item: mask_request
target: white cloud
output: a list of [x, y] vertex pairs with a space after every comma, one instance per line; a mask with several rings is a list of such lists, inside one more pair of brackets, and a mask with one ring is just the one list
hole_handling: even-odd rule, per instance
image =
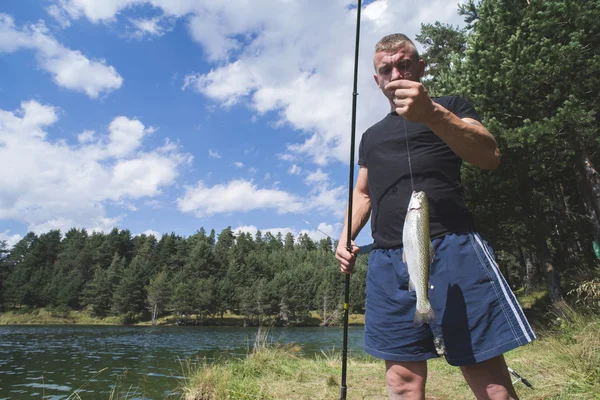
[[347, 188], [340, 186], [331, 188], [326, 185], [316, 187], [314, 191], [315, 194], [311, 195], [307, 200], [307, 204], [310, 204], [312, 208], [322, 212], [331, 214], [337, 217], [343, 217], [345, 213], [345, 208], [347, 201]]
[[143, 203], [145, 205], [143, 206], [149, 207], [153, 209], [158, 209], [162, 208], [162, 207], [161, 203], [157, 200], [148, 200]]
[[111, 156], [119, 158], [127, 156], [132, 152], [138, 149], [144, 136], [152, 133], [156, 130], [151, 127], [147, 128], [138, 120], [131, 120], [123, 116], [119, 116], [112, 121], [109, 127], [110, 133], [109, 139], [110, 141], [107, 146], [107, 150]]
[[56, 4], [49, 7], [48, 12], [53, 16], [58, 16], [61, 18], [69, 18], [76, 19], [84, 15], [93, 22], [106, 21], [111, 21], [120, 10], [136, 3], [143, 3], [142, 1], [136, 0], [107, 0], [103, 1], [85, 0], [57, 0]]
[[30, 231], [42, 232], [52, 229], [66, 230], [72, 227], [83, 227], [93, 230], [107, 231], [120, 222], [122, 215], [107, 216], [105, 206], [109, 204], [130, 210], [137, 208], [133, 202], [139, 199], [147, 199], [161, 194], [163, 188], [173, 184], [181, 166], [190, 162], [190, 156], [180, 152], [179, 148], [167, 140], [163, 146], [145, 151], [140, 149], [144, 135], [152, 129], [146, 127], [138, 120], [119, 116], [110, 123], [108, 134], [100, 135], [81, 134], [85, 140], [72, 146], [61, 140], [54, 142], [47, 139], [45, 129], [56, 122], [58, 117], [56, 108], [33, 101], [27, 101], [15, 112], [0, 110], [0, 170], [12, 172], [0, 175], [0, 219], [15, 219], [27, 224]]
[[[355, 10], [348, 8], [348, 1], [324, 1], [293, 2], [268, 2], [271, 10], [265, 10], [266, 1], [256, 1], [256, 10], [251, 10], [242, 17], [238, 11], [241, 2], [229, 2], [213, 7], [202, 15], [204, 29], [192, 32], [193, 37], [203, 45], [210, 59], [219, 60], [211, 71], [189, 74], [185, 85], [224, 105], [246, 104], [259, 115], [274, 111], [280, 116], [278, 122], [309, 133], [300, 141], [287, 147], [290, 154], [305, 157], [322, 166], [334, 160], [347, 162], [349, 157], [352, 80], [354, 66]], [[421, 22], [460, 22], [455, 3], [450, 4], [444, 0], [435, 0], [418, 6], [412, 5], [406, 0], [376, 0], [365, 7], [361, 23], [361, 41], [359, 71], [359, 92], [357, 113], [357, 138], [371, 124], [384, 116], [388, 110], [387, 101], [378, 91], [372, 77], [372, 54], [374, 45], [381, 36], [398, 31], [397, 20], [402, 20], [402, 31], [413, 38], [419, 31]], [[210, 28], [220, 22], [219, 29]], [[238, 25], [231, 22], [243, 19]]]
[[222, 158], [222, 155], [219, 153], [215, 151], [209, 149], [208, 152], [210, 157], [218, 159]]
[[[283, 156], [290, 161], [300, 158], [321, 165], [334, 161], [349, 162], [352, 92], [355, 47], [356, 10], [349, 0], [310, 1], [236, 0], [216, 2], [188, 0], [57, 0], [55, 4], [70, 18], [87, 17], [91, 22], [111, 21], [120, 13], [139, 4], [151, 5], [168, 17], [184, 19], [190, 35], [202, 48], [214, 67], [209, 71], [188, 71], [183, 87], [199, 92], [225, 108], [238, 104], [250, 108], [257, 115], [276, 115], [275, 126], [287, 125], [303, 133], [291, 142]], [[356, 136], [357, 141], [365, 129], [385, 115], [389, 106], [373, 81], [372, 55], [375, 43], [385, 35], [399, 30], [413, 38], [420, 32], [421, 23], [443, 22], [455, 25], [464, 23], [458, 14], [456, 3], [440, 0], [416, 3], [408, 0], [375, 0], [364, 6], [361, 24]]]
[[225, 185], [220, 184], [207, 188], [201, 180], [195, 187], [187, 187], [184, 197], [177, 199], [178, 209], [183, 212], [193, 213], [198, 217], [202, 217], [220, 213], [247, 212], [259, 209], [278, 209], [282, 207], [293, 212], [300, 210], [301, 202], [297, 197], [287, 192], [275, 189], [259, 189], [252, 181], [240, 180], [233, 180]]
[[235, 167], [238, 168], [243, 168], [244, 166], [244, 164], [243, 163], [239, 161], [235, 161], [234, 164]]
[[190, 87], [195, 90], [205, 94], [210, 97], [217, 98], [222, 101], [224, 106], [231, 106], [243, 99], [259, 86], [253, 79], [252, 73], [243, 61], [239, 60], [216, 70], [212, 70], [206, 74], [193, 74], [187, 75], [184, 79], [183, 89]]
[[294, 164], [288, 169], [288, 173], [292, 175], [298, 175], [301, 173], [302, 169], [302, 168], [295, 164]]
[[46, 10], [50, 16], [51, 16], [58, 22], [61, 27], [66, 28], [70, 26], [70, 22], [68, 13], [66, 13], [64, 9], [60, 8], [57, 4], [52, 4], [46, 8]]
[[279, 159], [283, 161], [293, 162], [297, 160], [297, 157], [294, 155], [287, 153], [279, 153], [281, 154], [277, 154], [278, 159]]
[[323, 172], [319, 167], [317, 170], [308, 174], [305, 179], [305, 182], [307, 185], [320, 184], [327, 182], [329, 178], [328, 174]]
[[0, 242], [5, 241], [7, 244], [9, 249], [10, 249], [23, 238], [22, 236], [18, 234], [14, 234], [12, 235], [10, 234], [10, 230], [7, 230], [3, 232], [0, 232]]
[[21, 28], [16, 27], [11, 16], [0, 13], [0, 53], [11, 53], [21, 49], [29, 49], [35, 52], [39, 66], [51, 74], [55, 83], [59, 86], [72, 90], [86, 93], [90, 98], [96, 98], [103, 94], [121, 87], [123, 79], [117, 72], [113, 66], [107, 66], [104, 60], [90, 60], [79, 51], [66, 48], [55, 39], [50, 33], [43, 22]]
[[154, 236], [155, 238], [160, 240], [162, 238], [162, 234], [160, 232], [153, 230], [150, 229], [145, 231], [141, 234], [145, 234], [147, 236]]
[[148, 19], [140, 19], [130, 18], [129, 20], [134, 30], [131, 34], [131, 36], [139, 40], [147, 38], [155, 37], [159, 37], [163, 35], [168, 31], [172, 30], [172, 27], [168, 26], [168, 22], [162, 17], [155, 17]]
[[88, 143], [93, 141], [95, 137], [95, 131], [91, 130], [85, 130], [77, 136], [79, 142], [83, 144]]
[[345, 191], [343, 187], [330, 187], [326, 185], [315, 187], [308, 198], [302, 198], [291, 193], [277, 189], [261, 189], [251, 181], [241, 179], [231, 181], [226, 184], [218, 184], [212, 187], [208, 187], [201, 181], [194, 187], [187, 187], [184, 196], [177, 200], [179, 210], [186, 213], [193, 213], [198, 217], [202, 217], [217, 214], [228, 214], [236, 212], [248, 212], [261, 209], [276, 209], [282, 213], [316, 210], [325, 214], [340, 217], [345, 213]]

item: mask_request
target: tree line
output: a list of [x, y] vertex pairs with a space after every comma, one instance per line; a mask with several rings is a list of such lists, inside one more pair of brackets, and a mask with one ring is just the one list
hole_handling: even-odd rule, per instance
[[[291, 233], [283, 234], [234, 232], [228, 226], [218, 236], [213, 229], [208, 235], [203, 228], [187, 238], [173, 234], [165, 234], [159, 240], [151, 235], [132, 236], [128, 230], [113, 229], [110, 233], [97, 232], [89, 233], [84, 229], [71, 229], [64, 236], [57, 230], [37, 235], [31, 231], [10, 250], [4, 242], [0, 247], [5, 256], [0, 258], [0, 307], [7, 309], [16, 308], [28, 310], [44, 307], [53, 312], [87, 309], [94, 316], [120, 315], [126, 324], [137, 318], [153, 318], [166, 312], [175, 316], [179, 322], [189, 323], [193, 314], [193, 321], [222, 316], [227, 311], [244, 316], [247, 323], [255, 323], [267, 317], [281, 324], [297, 324], [306, 321], [312, 310], [318, 310], [327, 325], [338, 323], [341, 312], [344, 282], [333, 255], [333, 244], [329, 237], [316, 242], [304, 233], [295, 238]], [[364, 311], [364, 282], [366, 263], [363, 256], [352, 286], [352, 311]]]

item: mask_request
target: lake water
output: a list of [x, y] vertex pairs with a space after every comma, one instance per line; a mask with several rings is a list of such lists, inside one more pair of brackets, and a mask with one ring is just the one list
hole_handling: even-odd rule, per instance
[[[79, 396], [83, 399], [108, 399], [113, 388], [117, 382], [123, 399], [126, 394], [128, 399], [152, 399], [179, 398], [178, 386], [183, 378], [183, 371], [187, 360], [196, 363], [203, 359], [213, 362], [229, 357], [244, 357], [252, 347], [258, 328], [224, 327], [133, 327], [111, 326], [0, 326], [0, 399], [66, 399], [82, 386]], [[272, 328], [269, 333], [269, 341], [284, 343], [296, 343], [302, 347], [302, 353], [309, 356], [332, 349], [341, 350], [343, 343], [343, 328], [302, 327], [298, 328]], [[349, 327], [349, 355], [364, 355], [362, 348], [363, 327]]]

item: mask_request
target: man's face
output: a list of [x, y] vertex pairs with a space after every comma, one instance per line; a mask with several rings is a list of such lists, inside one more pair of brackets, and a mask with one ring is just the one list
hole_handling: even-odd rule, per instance
[[391, 101], [393, 100], [393, 91], [387, 91], [383, 88], [390, 82], [401, 79], [407, 79], [418, 82], [423, 75], [424, 69], [424, 64], [423, 60], [418, 60], [415, 56], [413, 48], [409, 45], [402, 44], [397, 50], [375, 52], [374, 59], [375, 73], [374, 78], [377, 84], [387, 98]]

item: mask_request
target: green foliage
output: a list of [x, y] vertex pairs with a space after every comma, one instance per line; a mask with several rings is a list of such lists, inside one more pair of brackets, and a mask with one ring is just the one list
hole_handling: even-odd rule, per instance
[[[124, 323], [165, 312], [175, 314], [179, 323], [196, 323], [221, 316], [228, 311], [242, 315], [250, 325], [267, 320], [286, 325], [303, 323], [311, 319], [311, 310], [321, 310], [325, 317], [336, 317], [343, 304], [344, 279], [335, 261], [331, 239], [325, 239], [318, 242], [303, 234], [295, 240], [290, 234], [286, 237], [294, 243], [286, 246], [282, 235], [235, 233], [228, 226], [215, 238], [214, 230], [209, 236], [203, 229], [187, 238], [167, 233], [158, 241], [152, 236], [143, 235], [132, 238], [129, 232], [114, 230], [106, 234], [94, 233], [89, 236], [85, 230], [72, 229], [63, 238], [57, 230], [38, 236], [31, 232], [11, 249], [1, 248], [0, 269], [2, 303], [8, 308], [15, 306], [26, 311], [43, 307], [64, 314], [85, 310], [95, 317], [121, 316]], [[361, 312], [364, 307], [364, 289], [367, 257], [361, 255], [352, 282], [353, 311]], [[110, 258], [104, 253], [113, 251]]]
[[425, 46], [424, 55], [436, 74], [424, 82], [435, 95], [456, 94], [464, 96], [474, 104], [484, 124], [497, 140], [502, 159], [500, 168], [492, 172], [464, 165], [462, 175], [468, 206], [474, 213], [479, 229], [495, 248], [507, 277], [514, 285], [537, 284], [543, 277], [553, 303], [562, 300], [561, 280], [575, 280], [598, 265], [592, 250], [592, 241], [600, 235], [600, 177], [596, 170], [600, 153], [598, 129], [600, 101], [596, 94], [600, 78], [600, 3], [593, 1], [563, 0], [483, 0], [471, 1], [459, 6], [459, 14], [464, 16], [468, 26], [463, 30], [440, 24], [424, 25], [417, 40]]
[[138, 313], [144, 310], [146, 295], [144, 288], [144, 275], [145, 261], [141, 256], [136, 255], [130, 264], [124, 270], [120, 280], [116, 286], [113, 294], [112, 303], [112, 307], [113, 311], [119, 314], [131, 313], [133, 314]]
[[466, 49], [466, 33], [464, 29], [455, 28], [450, 25], [442, 24], [438, 22], [434, 24], [421, 24], [421, 33], [416, 36], [416, 41], [426, 47], [426, 51], [421, 56], [424, 60], [426, 64], [424, 85], [425, 84], [431, 96], [441, 95], [447, 87], [445, 83], [445, 77], [455, 64], [458, 64], [463, 57]]
[[156, 311], [157, 315], [163, 312], [169, 300], [171, 288], [168, 280], [168, 276], [165, 271], [161, 271], [150, 279], [150, 283], [146, 286], [145, 290], [147, 294], [146, 303], [147, 301], [148, 308], [151, 312]]

